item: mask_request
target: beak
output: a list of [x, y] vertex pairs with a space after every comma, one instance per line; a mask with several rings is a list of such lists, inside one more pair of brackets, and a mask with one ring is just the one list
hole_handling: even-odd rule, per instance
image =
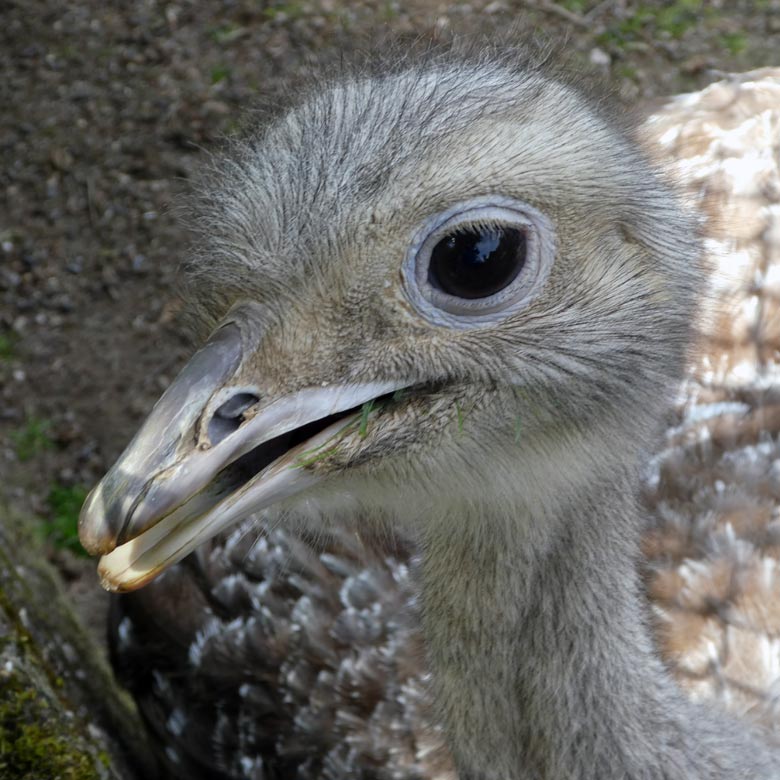
[[257, 349], [263, 334], [251, 307], [241, 307], [217, 329], [168, 388], [118, 461], [89, 495], [80, 513], [79, 528], [81, 543], [91, 554], [102, 554], [98, 570], [105, 589], [126, 592], [142, 586], [210, 538], [249, 515], [306, 490], [322, 479], [321, 471], [307, 468], [361, 417], [361, 405], [405, 387], [407, 383], [369, 382], [306, 388], [282, 397], [264, 398], [257, 388], [238, 384], [234, 379]]

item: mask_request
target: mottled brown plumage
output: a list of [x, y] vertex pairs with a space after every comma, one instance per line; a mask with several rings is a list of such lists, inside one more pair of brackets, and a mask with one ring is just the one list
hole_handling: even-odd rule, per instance
[[745, 713], [777, 729], [780, 686], [780, 516], [777, 505], [780, 498], [780, 294], [780, 69], [766, 69], [721, 80], [699, 93], [674, 98], [648, 118], [643, 128], [650, 150], [677, 181], [701, 216], [706, 252], [714, 270], [705, 282], [710, 288], [710, 303], [703, 319], [701, 348], [692, 362], [663, 451], [657, 457], [657, 470], [647, 488], [656, 523], [644, 540], [649, 559], [649, 592], [657, 611], [662, 650], [681, 683], [697, 697], [717, 699], [739, 714]]

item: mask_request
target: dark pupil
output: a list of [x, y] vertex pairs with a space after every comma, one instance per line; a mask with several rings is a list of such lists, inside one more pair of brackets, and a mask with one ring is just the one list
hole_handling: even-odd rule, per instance
[[431, 254], [429, 269], [429, 282], [435, 287], [448, 294], [465, 299], [476, 299], [491, 296], [508, 286], [522, 270], [526, 257], [526, 235], [521, 229], [495, 227], [491, 228], [475, 228], [450, 234], [436, 244]]

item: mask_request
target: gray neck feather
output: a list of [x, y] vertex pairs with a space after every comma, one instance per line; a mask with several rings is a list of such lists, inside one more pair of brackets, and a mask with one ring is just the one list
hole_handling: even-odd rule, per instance
[[465, 521], [442, 517], [428, 528], [420, 571], [424, 624], [435, 697], [461, 780], [581, 780], [701, 778], [780, 778], [780, 757], [768, 754], [765, 739], [724, 714], [705, 710], [685, 699], [654, 652], [636, 563], [641, 523], [630, 476], [622, 474], [579, 495], [555, 517], [496, 517], [488, 510]]

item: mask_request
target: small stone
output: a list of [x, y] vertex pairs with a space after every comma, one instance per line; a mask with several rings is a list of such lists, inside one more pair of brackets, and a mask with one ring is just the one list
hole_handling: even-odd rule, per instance
[[589, 60], [594, 66], [605, 69], [609, 68], [611, 64], [611, 58], [609, 54], [599, 47], [594, 47], [589, 54]]
[[709, 57], [702, 55], [695, 55], [685, 60], [680, 67], [682, 72], [691, 75], [696, 75], [703, 72], [712, 66], [712, 62]]
[[225, 102], [211, 99], [204, 102], [203, 107], [203, 111], [208, 114], [223, 115], [229, 114], [231, 109]]
[[60, 147], [54, 147], [50, 153], [50, 160], [54, 167], [64, 172], [70, 171], [72, 169], [74, 162], [74, 157], [68, 150]]

